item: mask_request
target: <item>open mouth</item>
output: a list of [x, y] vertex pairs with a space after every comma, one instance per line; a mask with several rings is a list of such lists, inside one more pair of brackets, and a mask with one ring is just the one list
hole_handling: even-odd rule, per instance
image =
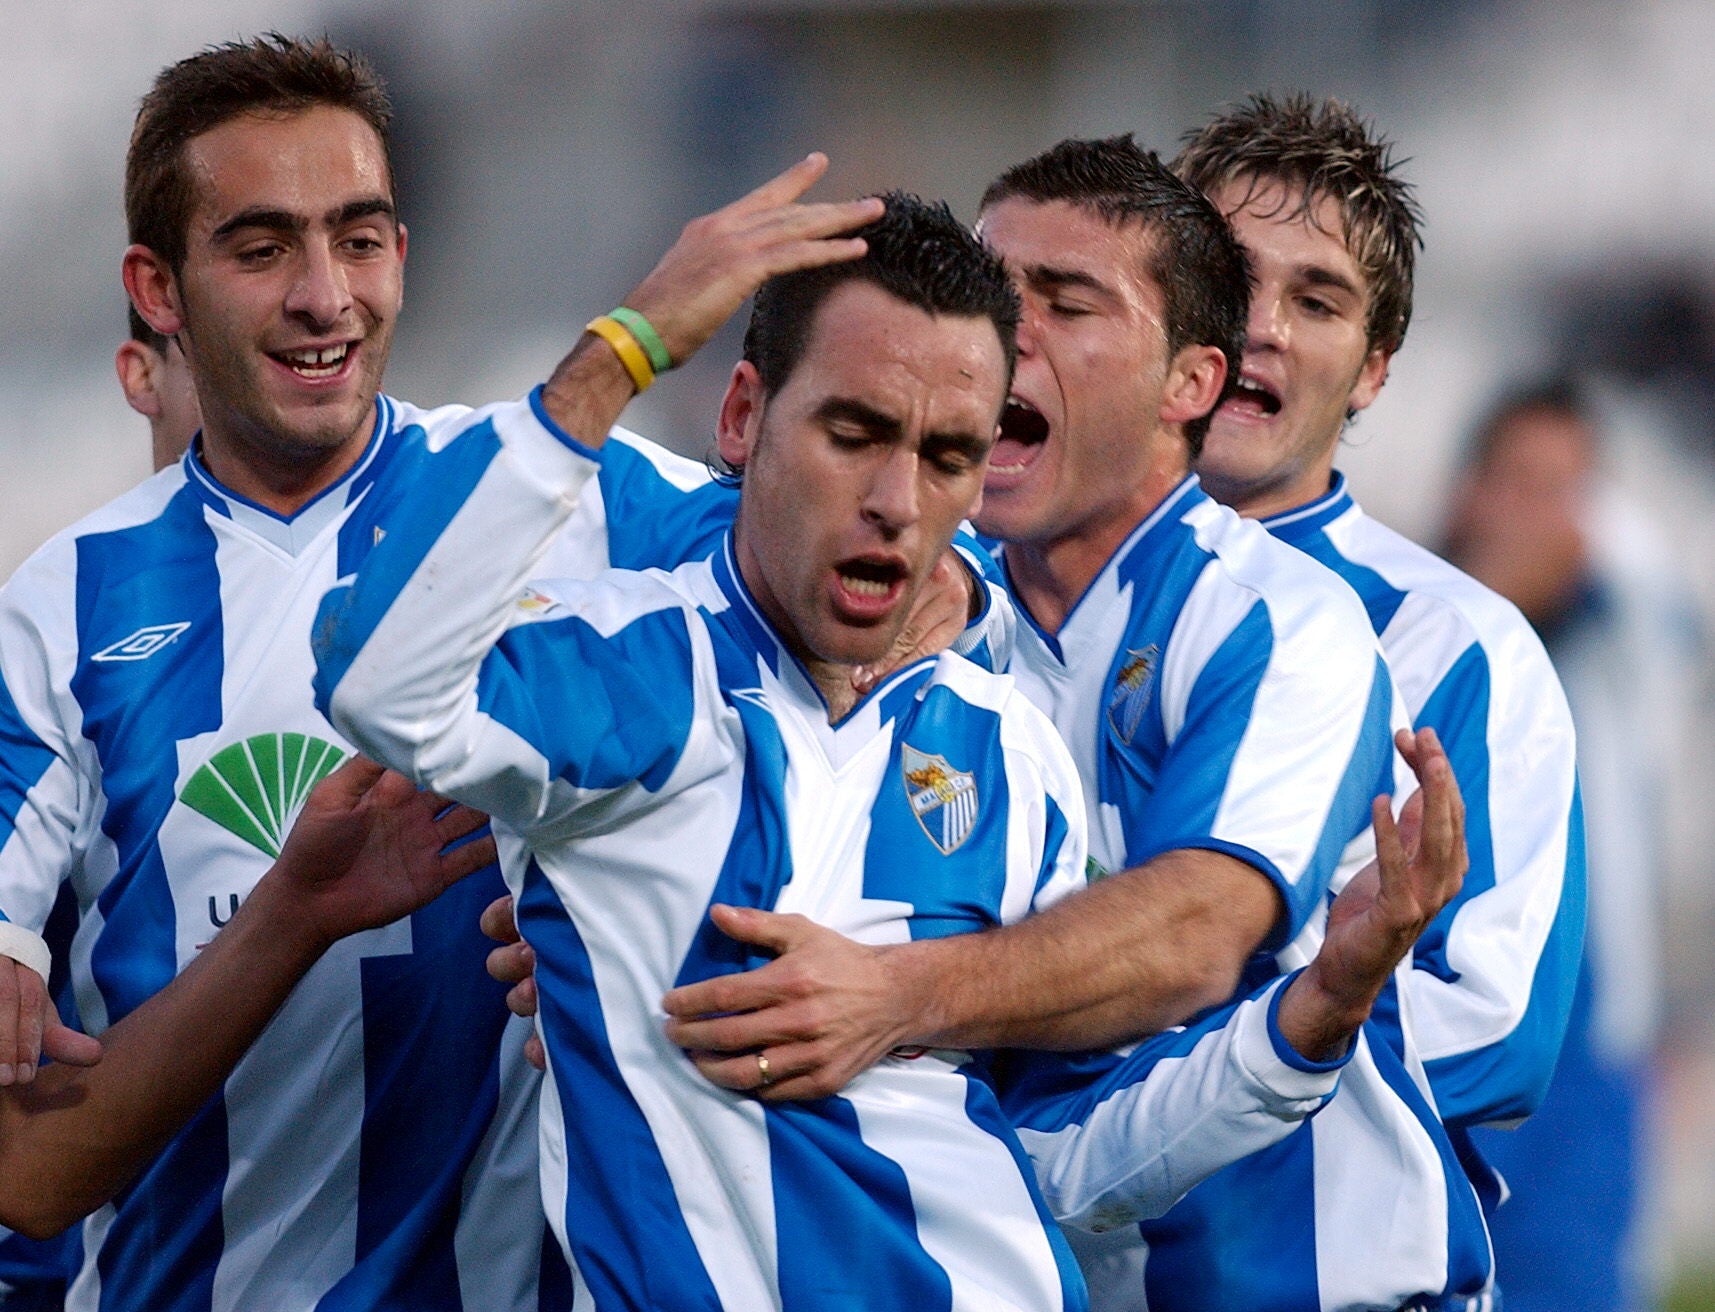
[[999, 435], [990, 457], [990, 471], [1004, 473], [1020, 471], [1033, 462], [1048, 438], [1051, 429], [1047, 419], [1028, 402], [1015, 396], [1009, 397], [1001, 417]]
[[1273, 389], [1253, 379], [1241, 378], [1232, 396], [1225, 401], [1222, 408], [1267, 418], [1278, 414], [1281, 408], [1281, 400]]
[[326, 379], [336, 376], [344, 366], [350, 351], [351, 343], [341, 343], [333, 346], [270, 353], [271, 357], [291, 370], [300, 377], [311, 380]]
[[886, 599], [903, 580], [906, 572], [903, 566], [897, 562], [858, 559], [843, 562], [836, 568], [843, 588], [855, 597], [869, 599]]

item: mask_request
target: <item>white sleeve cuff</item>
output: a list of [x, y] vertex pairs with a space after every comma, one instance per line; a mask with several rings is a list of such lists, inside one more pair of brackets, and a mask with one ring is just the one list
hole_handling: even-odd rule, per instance
[[34, 970], [46, 982], [51, 974], [52, 956], [45, 940], [39, 935], [13, 922], [0, 920], [0, 955], [13, 959]]

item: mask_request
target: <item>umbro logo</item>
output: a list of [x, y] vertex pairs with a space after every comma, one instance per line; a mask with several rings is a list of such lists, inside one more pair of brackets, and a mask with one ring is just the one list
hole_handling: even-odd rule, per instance
[[174, 623], [145, 626], [127, 637], [95, 653], [90, 659], [97, 662], [142, 661], [147, 659], [173, 642], [191, 627], [191, 623], [186, 621]]

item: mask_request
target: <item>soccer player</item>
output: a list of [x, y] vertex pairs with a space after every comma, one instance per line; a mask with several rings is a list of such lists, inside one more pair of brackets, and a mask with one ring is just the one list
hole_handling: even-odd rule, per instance
[[[1006, 394], [1017, 302], [1002, 268], [946, 213], [895, 196], [885, 217], [861, 229], [863, 259], [775, 279], [762, 289], [717, 425], [721, 453], [744, 477], [736, 527], [719, 555], [669, 574], [616, 574], [587, 585], [535, 583], [543, 603], [521, 618], [513, 600], [599, 465], [614, 384], [630, 380], [598, 341], [527, 403], [470, 417], [480, 428], [425, 464], [412, 528], [388, 536], [317, 620], [318, 698], [354, 742], [494, 813], [523, 931], [535, 946], [550, 1078], [543, 1095], [544, 1193], [594, 1306], [1044, 1308], [1081, 1305], [1082, 1289], [1044, 1213], [1158, 1207], [1226, 1155], [1278, 1137], [1328, 1089], [1371, 998], [1427, 910], [1380, 912], [1396, 885], [1337, 904], [1330, 947], [1302, 973], [1099, 1071], [1026, 1063], [1022, 1076], [980, 1054], [925, 1050], [892, 1055], [834, 1099], [768, 1103], [706, 1084], [657, 1025], [661, 990], [753, 966], [757, 956], [714, 929], [710, 903], [803, 910], [871, 943], [934, 939], [1013, 921], [1076, 887], [1084, 867], [1082, 792], [1063, 744], [1012, 683], [950, 655], [909, 665], [860, 698], [850, 668], [887, 652], [959, 520], [975, 506]], [[626, 301], [666, 344], [697, 343], [712, 330], [672, 255]], [[990, 1085], [1025, 1119], [1046, 1196], [1040, 1196]], [[743, 1057], [754, 1086], [795, 1073], [766, 1049]], [[1447, 809], [1434, 825], [1442, 858], [1456, 854], [1456, 823]]]
[[[1341, 574], [1361, 595], [1415, 726], [1433, 728], [1445, 744], [1469, 802], [1471, 871], [1461, 894], [1423, 937], [1400, 984], [1400, 1009], [1443, 1117], [1490, 1204], [1493, 1185], [1463, 1133], [1470, 1125], [1527, 1116], [1543, 1097], [1565, 1029], [1577, 975], [1584, 906], [1584, 847], [1571, 724], [1562, 690], [1542, 646], [1516, 609], [1465, 574], [1364, 515], [1334, 467], [1342, 431], [1380, 392], [1409, 322], [1418, 213], [1386, 142], [1338, 102], [1257, 96], [1190, 135], [1174, 167], [1226, 213], [1251, 260], [1255, 277], [1239, 389], [1216, 412], [1196, 468], [1211, 494]], [[1350, 1227], [1327, 1225], [1318, 1189], [1315, 1276], [1324, 1308], [1368, 1258], [1345, 1247]], [[1196, 1297], [1160, 1300], [1151, 1282], [1150, 1307], [1207, 1306]], [[1280, 1249], [1272, 1234], [1250, 1254], [1259, 1262]]]
[[[1092, 859], [1111, 874], [1077, 902], [1104, 911], [1090, 922], [1068, 915], [1070, 901], [1011, 931], [867, 953], [810, 924], [749, 911], [721, 915], [723, 929], [784, 955], [748, 976], [687, 986], [667, 996], [672, 1035], [727, 1087], [753, 1087], [756, 1048], [784, 1075], [763, 1096], [817, 1096], [900, 1042], [1065, 1046], [1114, 1041], [1177, 1023], [1314, 952], [1327, 892], [1365, 842], [1369, 816], [1351, 805], [1393, 771], [1385, 739], [1394, 695], [1359, 600], [1337, 578], [1210, 500], [1187, 470], [1243, 336], [1245, 262], [1218, 212], [1127, 139], [1066, 143], [1002, 176], [984, 198], [981, 229], [1025, 295], [1019, 366], [977, 524], [1002, 542], [1005, 574], [1025, 618], [1012, 668], [1026, 694], [1051, 714], [1074, 750], [1092, 820]], [[1258, 1193], [1293, 1188], [1326, 1159], [1387, 1195], [1354, 1240], [1384, 1257], [1377, 1306], [1396, 1305], [1423, 1294], [1483, 1293], [1490, 1265], [1479, 1206], [1411, 1066], [1381, 1033], [1363, 1038], [1335, 1100], [1289, 1140], [1235, 1169], [1244, 1209], [1200, 1222], [1180, 1250], [1152, 1255], [1152, 1274], [1190, 1299], [1222, 1287], [1232, 1306], [1269, 1306], [1295, 1253], [1241, 1268], [1207, 1258], [1217, 1240], [1243, 1221], [1258, 1236], [1314, 1228], [1314, 1215], [1258, 1205]], [[1113, 1284], [1137, 1302], [1142, 1278], [1121, 1259]], [[1029, 972], [1037, 987], [1010, 987], [1011, 971]]]
[[[0, 593], [0, 1059], [0, 1083], [34, 1079], [38, 1051], [71, 1056], [77, 1038], [51, 1020], [38, 930], [61, 882], [70, 879], [85, 910], [70, 963], [82, 1022], [99, 1035], [165, 988], [237, 911], [274, 860], [304, 796], [348, 751], [311, 699], [310, 626], [318, 598], [389, 530], [410, 530], [399, 487], [426, 452], [434, 416], [377, 393], [400, 303], [406, 233], [394, 209], [385, 97], [366, 64], [325, 44], [273, 38], [213, 49], [166, 69], [142, 105], [127, 161], [126, 287], [145, 322], [181, 347], [201, 405], [203, 432], [193, 456], [50, 541]], [[319, 959], [239, 1067], [134, 1184], [88, 1221], [73, 1307], [536, 1309], [547, 1234], [535, 1171], [535, 1079], [519, 1058], [524, 1026], [508, 1026], [502, 991], [483, 979], [478, 913], [504, 886], [491, 866], [405, 919], [343, 939]], [[752, 226], [705, 225], [691, 236], [717, 296], [737, 301], [778, 268], [852, 253], [854, 244], [819, 240], [870, 216], [875, 204], [795, 205], [822, 165], [812, 160], [792, 172], [772, 203], [745, 209]]]
[[150, 424], [152, 468], [157, 472], [181, 458], [201, 424], [194, 383], [183, 353], [177, 342], [156, 332], [128, 304], [129, 336], [116, 351], [115, 368], [129, 407], [146, 418]]

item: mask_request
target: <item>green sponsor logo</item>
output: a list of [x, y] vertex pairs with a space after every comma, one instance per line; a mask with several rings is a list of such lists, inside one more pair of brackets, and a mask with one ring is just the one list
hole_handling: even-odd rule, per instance
[[179, 797], [186, 805], [274, 858], [279, 856], [285, 837], [313, 786], [345, 760], [345, 751], [316, 737], [295, 733], [275, 733], [254, 736], [220, 750], [191, 777]]

